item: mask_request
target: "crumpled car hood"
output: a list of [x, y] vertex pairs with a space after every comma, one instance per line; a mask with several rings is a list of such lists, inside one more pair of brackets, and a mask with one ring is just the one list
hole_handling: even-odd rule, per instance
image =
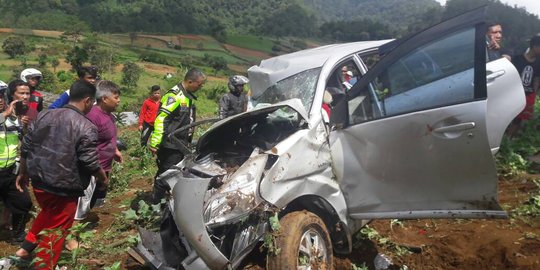
[[253, 110], [229, 117], [213, 124], [198, 141], [196, 149], [198, 153], [208, 142], [208, 140], [212, 138], [213, 133], [223, 127], [228, 125], [233, 122], [237, 123], [238, 122], [259, 115], [267, 114], [270, 112], [275, 111], [281, 108], [288, 107], [292, 109], [298, 113], [304, 120], [308, 121], [308, 114], [300, 99], [292, 99], [269, 105], [261, 105]]

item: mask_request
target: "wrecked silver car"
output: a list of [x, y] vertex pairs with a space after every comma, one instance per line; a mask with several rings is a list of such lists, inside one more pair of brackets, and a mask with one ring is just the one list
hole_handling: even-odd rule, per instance
[[255, 109], [217, 122], [199, 139], [194, 152], [161, 176], [170, 184], [172, 197], [165, 211], [160, 234], [141, 231], [142, 241], [136, 249], [155, 269], [213, 269], [238, 268], [254, 248], [263, 245], [268, 252], [266, 265], [270, 269], [333, 269], [333, 254], [348, 254], [351, 250], [351, 235], [372, 218], [490, 218], [507, 216], [497, 203], [497, 178], [493, 156], [497, 151], [506, 126], [525, 107], [524, 92], [517, 72], [507, 59], [486, 62], [484, 10], [478, 9], [449, 20], [403, 40], [362, 42], [324, 46], [268, 59], [248, 70]]

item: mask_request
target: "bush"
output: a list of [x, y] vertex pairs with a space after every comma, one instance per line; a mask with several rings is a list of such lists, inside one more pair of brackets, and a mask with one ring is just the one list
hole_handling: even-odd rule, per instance
[[531, 164], [526, 158], [538, 153], [537, 145], [538, 147], [540, 144], [540, 136], [536, 127], [540, 125], [540, 119], [533, 119], [526, 122], [517, 135], [512, 138], [504, 137], [501, 143], [499, 151], [496, 157], [497, 165], [499, 174], [508, 177], [524, 173], [530, 170]]
[[207, 65], [211, 67], [216, 71], [223, 70], [227, 69], [227, 62], [223, 57], [219, 56], [212, 56], [208, 54], [205, 54], [203, 60], [204, 61], [205, 61]]
[[150, 62], [159, 64], [170, 65], [168, 59], [164, 56], [158, 53], [152, 52], [143, 52], [139, 55], [139, 59], [142, 61]]
[[282, 51], [282, 47], [279, 45], [273, 45], [271, 49], [273, 50], [271, 51], [276, 53]]
[[305, 41], [297, 39], [294, 39], [292, 42], [292, 44], [294, 47], [299, 49], [302, 50], [307, 48], [307, 43]]
[[226, 86], [222, 85], [218, 85], [205, 91], [205, 93], [204, 93], [207, 99], [217, 102], [221, 99], [222, 96], [228, 92], [228, 88]]

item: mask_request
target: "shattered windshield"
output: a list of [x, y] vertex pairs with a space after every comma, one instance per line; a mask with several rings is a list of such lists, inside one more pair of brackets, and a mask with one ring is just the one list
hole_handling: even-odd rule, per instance
[[306, 110], [309, 110], [314, 96], [317, 81], [321, 68], [316, 68], [301, 72], [280, 81], [265, 90], [263, 94], [256, 99], [253, 100], [255, 106], [265, 104], [271, 104], [295, 98], [300, 99]]

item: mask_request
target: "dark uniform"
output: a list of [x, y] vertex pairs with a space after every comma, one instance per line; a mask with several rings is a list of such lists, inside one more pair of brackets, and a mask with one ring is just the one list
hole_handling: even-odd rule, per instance
[[244, 112], [246, 109], [248, 100], [245, 94], [236, 95], [232, 93], [226, 93], [221, 99], [219, 105], [220, 109], [219, 110], [219, 115], [220, 119], [222, 119]]
[[154, 124], [154, 130], [150, 142], [150, 147], [157, 149], [157, 160], [158, 170], [156, 174], [153, 191], [153, 199], [154, 203], [159, 203], [169, 189], [167, 183], [157, 180], [157, 176], [164, 172], [172, 166], [180, 162], [184, 157], [182, 150], [191, 142], [192, 136], [188, 130], [171, 135], [172, 132], [195, 121], [196, 109], [192, 101], [197, 99], [193, 94], [186, 91], [180, 83], [174, 87], [162, 97], [160, 108]]

